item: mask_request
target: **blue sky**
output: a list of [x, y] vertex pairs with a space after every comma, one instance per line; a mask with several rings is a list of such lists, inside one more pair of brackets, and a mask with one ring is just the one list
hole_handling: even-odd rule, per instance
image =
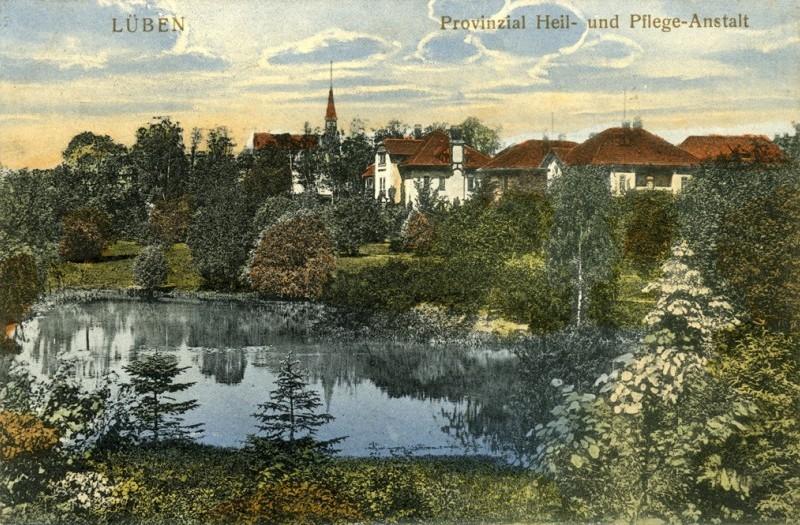
[[[252, 130], [300, 131], [305, 121], [321, 126], [327, 94], [328, 62], [334, 60], [334, 83], [340, 126], [347, 130], [352, 119], [360, 118], [369, 130], [395, 117], [410, 123], [457, 122], [472, 114], [501, 129], [505, 142], [549, 134], [584, 140], [590, 132], [619, 124], [625, 103], [629, 117], [640, 115], [647, 128], [675, 142], [695, 133], [773, 133], [786, 131], [800, 114], [800, 0], [774, 0], [757, 5], [743, 0], [668, 1], [516, 0], [397, 0], [303, 1], [243, 0], [229, 2], [170, 0], [0, 0], [0, 165], [41, 167], [54, 166], [71, 136], [87, 129], [130, 143], [137, 128], [156, 115], [170, 115], [186, 128], [226, 125], [241, 147]], [[747, 13], [751, 28], [661, 31], [627, 28], [630, 13], [689, 18], [695, 12], [704, 17]], [[517, 31], [440, 31], [440, 18], [517, 18], [525, 14], [529, 29]], [[113, 17], [121, 27], [130, 16], [139, 19], [161, 15], [185, 17], [185, 32], [111, 33]], [[537, 15], [567, 15], [577, 23], [568, 30], [538, 31], [531, 28]], [[586, 19], [620, 14], [621, 29], [589, 30]]]

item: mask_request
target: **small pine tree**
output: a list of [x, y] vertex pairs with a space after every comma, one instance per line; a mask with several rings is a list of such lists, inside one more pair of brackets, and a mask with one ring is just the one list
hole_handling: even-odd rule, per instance
[[[317, 393], [309, 389], [305, 374], [299, 363], [290, 352], [282, 362], [276, 384], [277, 388], [270, 393], [270, 400], [259, 405], [259, 411], [252, 415], [259, 421], [258, 428], [267, 440], [280, 444], [287, 443], [291, 446], [298, 440], [313, 441], [317, 430], [323, 425], [335, 419], [331, 414], [319, 412], [322, 403]], [[322, 448], [341, 439], [335, 440], [318, 443]]]
[[189, 367], [178, 367], [177, 357], [156, 353], [135, 361], [124, 367], [125, 371], [131, 375], [131, 385], [137, 398], [131, 412], [137, 423], [137, 431], [139, 438], [156, 442], [165, 439], [191, 439], [200, 431], [201, 424], [187, 425], [183, 423], [183, 415], [198, 406], [197, 400], [178, 401], [170, 395], [190, 388], [195, 382], [175, 383], [176, 377]]

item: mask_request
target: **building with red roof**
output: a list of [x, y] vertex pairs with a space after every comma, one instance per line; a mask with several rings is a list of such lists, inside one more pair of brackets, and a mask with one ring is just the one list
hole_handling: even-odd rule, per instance
[[726, 162], [739, 162], [745, 164], [773, 164], [786, 162], [786, 156], [779, 146], [763, 135], [718, 135], [688, 136], [678, 147], [691, 154], [703, 162], [721, 161]]
[[415, 204], [419, 196], [418, 189], [427, 184], [437, 196], [449, 202], [467, 200], [478, 187], [478, 169], [492, 159], [464, 143], [461, 139], [456, 127], [449, 132], [435, 130], [420, 138], [384, 139], [377, 149], [374, 163], [363, 173], [368, 191], [371, 191], [376, 199], [390, 200], [396, 203]]
[[617, 195], [629, 190], [637, 190], [648, 189], [679, 192], [690, 177], [693, 170], [700, 162], [695, 156], [636, 125], [627, 125], [606, 129], [573, 148], [563, 156], [563, 164], [567, 166], [594, 166], [604, 168], [608, 170], [612, 192]]
[[547, 185], [547, 181], [553, 177], [556, 164], [551, 161], [555, 158], [560, 159], [578, 143], [564, 140], [532, 139], [511, 146], [503, 150], [478, 170], [484, 179], [492, 183], [498, 196], [509, 190], [532, 191], [544, 191]]

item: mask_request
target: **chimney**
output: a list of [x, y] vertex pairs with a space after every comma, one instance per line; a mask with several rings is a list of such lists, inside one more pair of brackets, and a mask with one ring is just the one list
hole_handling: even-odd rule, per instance
[[461, 133], [461, 129], [457, 127], [451, 127], [450, 130], [451, 165], [454, 172], [457, 170], [463, 173], [464, 157], [464, 144]]
[[420, 124], [414, 124], [414, 130], [413, 135], [414, 139], [421, 139], [422, 137], [422, 125]]
[[623, 120], [622, 124], [622, 128], [626, 129], [630, 129], [631, 127], [631, 122], [627, 120]]
[[633, 120], [632, 123], [632, 127], [635, 129], [642, 129], [643, 125], [642, 120], [640, 116], [636, 116]]

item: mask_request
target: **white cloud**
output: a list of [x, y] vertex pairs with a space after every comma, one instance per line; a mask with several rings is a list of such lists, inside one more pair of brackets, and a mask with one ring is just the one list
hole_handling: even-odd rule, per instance
[[395, 41], [391, 42], [374, 35], [343, 30], [338, 28], [331, 28], [299, 41], [266, 49], [262, 54], [260, 63], [261, 67], [294, 66], [309, 64], [324, 64], [333, 59], [338, 67], [363, 67], [387, 59], [398, 51], [401, 47], [400, 43]]

